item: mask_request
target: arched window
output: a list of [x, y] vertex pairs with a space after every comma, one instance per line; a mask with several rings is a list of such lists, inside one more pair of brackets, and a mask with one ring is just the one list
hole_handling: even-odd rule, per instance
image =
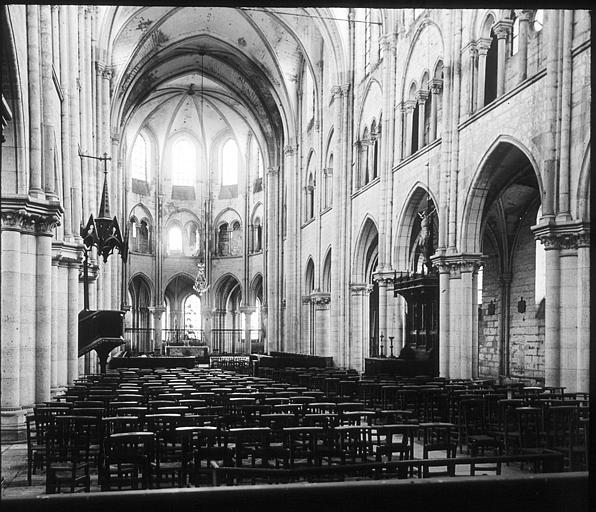
[[325, 174], [325, 205], [324, 203], [325, 208], [332, 206], [333, 202], [333, 154], [329, 154], [328, 163], [327, 168]]
[[140, 223], [140, 225], [137, 231], [138, 247], [139, 252], [144, 253], [150, 253], [149, 236], [149, 229], [148, 222], [143, 219]]
[[130, 249], [133, 251], [139, 251], [138, 226], [138, 219], [134, 216], [130, 218], [130, 234], [131, 238], [130, 245]]
[[484, 92], [484, 105], [487, 105], [496, 99], [497, 94], [498, 52], [498, 41], [496, 35], [491, 28], [491, 42], [486, 57], [485, 91]]
[[515, 16], [515, 12], [513, 10], [511, 13], [511, 19], [513, 20], [513, 24], [511, 34], [511, 55], [515, 55], [519, 49], [519, 18]]
[[542, 30], [544, 21], [543, 18], [544, 14], [544, 10], [539, 9], [535, 11], [534, 15], [533, 24], [533, 28], [535, 32], [539, 32]]
[[172, 147], [172, 184], [179, 186], [193, 186], [195, 181], [195, 176], [197, 164], [197, 160], [196, 147], [189, 137], [181, 137], [176, 140]]
[[425, 100], [424, 121], [424, 141], [423, 146], [431, 142], [431, 119], [433, 95], [429, 90], [428, 98]]
[[219, 226], [218, 232], [218, 254], [221, 256], [225, 256], [229, 255], [229, 237], [228, 224], [224, 223]]
[[262, 232], [261, 219], [257, 216], [254, 221], [253, 228], [253, 245], [252, 243], [253, 252], [258, 252], [262, 250]]
[[181, 227], [177, 224], [172, 224], [168, 230], [168, 249], [170, 253], [177, 252], [182, 252], [182, 231]]
[[139, 134], [136, 139], [133, 148], [131, 158], [131, 174], [132, 178], [144, 181], [148, 181], [148, 164], [150, 155], [149, 154], [149, 147], [143, 135]]
[[411, 154], [414, 154], [419, 148], [419, 138], [418, 134], [419, 130], [419, 110], [420, 106], [417, 100], [412, 115], [412, 121], [411, 144]]
[[232, 224], [232, 231], [230, 235], [230, 255], [238, 255], [242, 254], [243, 250], [242, 236], [241, 225], [239, 221], [234, 221]]
[[186, 235], [188, 243], [188, 250], [190, 255], [194, 255], [199, 247], [198, 225], [194, 222], [188, 222], [186, 225]]
[[222, 186], [235, 185], [238, 183], [238, 148], [234, 139], [229, 139], [222, 145], [222, 157], [221, 182]]
[[196, 295], [191, 293], [184, 301], [184, 327], [187, 332], [187, 336], [192, 339], [200, 339], [200, 332], [196, 332], [201, 330], [201, 299]]
[[312, 173], [308, 177], [307, 194], [307, 220], [313, 219], [314, 215], [314, 179]]

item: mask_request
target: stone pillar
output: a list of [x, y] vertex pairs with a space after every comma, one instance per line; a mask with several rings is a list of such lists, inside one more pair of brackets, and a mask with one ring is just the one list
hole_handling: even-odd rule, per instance
[[441, 376], [451, 378], [472, 378], [478, 375], [478, 340], [476, 290], [477, 285], [475, 277], [481, 264], [481, 254], [457, 254], [456, 255], [432, 257], [433, 262], [439, 269], [439, 367]]
[[310, 355], [314, 355], [316, 353], [314, 342], [313, 314], [311, 300], [310, 296], [302, 296], [301, 300], [300, 329], [300, 338], [296, 344], [296, 350], [298, 353], [302, 353]]
[[[77, 153], [80, 146], [80, 102], [79, 95], [80, 81], [76, 72], [69, 79], [70, 90], [66, 97], [69, 104], [70, 144], [65, 147], [70, 150], [71, 188], [72, 186], [71, 199], [72, 211], [66, 209], [66, 213], [72, 217], [72, 229], [75, 240], [79, 239], [79, 225], [83, 221], [81, 177], [81, 160]], [[67, 43], [69, 58], [68, 62], [70, 67], [78, 66], [77, 43], [78, 27], [77, 6], [63, 6], [67, 12], [66, 27], [68, 31]], [[73, 73], [72, 69], [68, 69], [66, 73]]]
[[349, 359], [348, 366], [359, 372], [364, 372], [364, 362], [370, 355], [369, 325], [368, 316], [369, 311], [368, 298], [374, 285], [362, 283], [353, 283], [350, 285], [351, 295], [351, 323], [350, 325], [352, 334], [347, 351]]
[[487, 38], [482, 38], [477, 41], [478, 63], [478, 72], [477, 89], [475, 110], [481, 109], [485, 104], [485, 90], [486, 68], [486, 56], [491, 44], [491, 39]]
[[426, 102], [429, 95], [429, 91], [425, 90], [419, 90], [416, 94], [416, 98], [418, 103], [419, 109], [418, 114], [419, 118], [418, 123], [418, 147], [421, 148], [425, 146], [429, 141], [426, 141], [424, 136], [425, 120], [425, 114]]
[[68, 7], [64, 5], [58, 6], [59, 24], [60, 79], [64, 98], [61, 104], [61, 137], [62, 179], [63, 180], [62, 201], [65, 210], [65, 214], [63, 218], [63, 224], [64, 236], [66, 240], [71, 241], [73, 236], [73, 225], [76, 229], [77, 223], [73, 221], [73, 209], [74, 205], [73, 201], [71, 185], [71, 156], [72, 148], [70, 147], [71, 141], [71, 112], [70, 108], [72, 92], [71, 87], [70, 53], [71, 49], [69, 46]]
[[51, 354], [50, 363], [50, 369], [51, 395], [55, 396], [57, 392], [58, 382], [58, 324], [59, 320], [58, 315], [58, 274], [58, 259], [53, 258], [51, 262], [51, 312], [50, 310], [51, 324], [50, 341], [51, 345], [50, 354]]
[[476, 88], [477, 74], [476, 70], [478, 57], [478, 53], [476, 45], [476, 42], [472, 41], [461, 51], [468, 50], [465, 52], [469, 57], [467, 86], [466, 110], [465, 112], [469, 117], [476, 109], [475, 99], [476, 97]]
[[49, 200], [58, 200], [55, 189], [55, 173], [54, 169], [55, 163], [54, 148], [55, 150], [54, 115], [54, 86], [52, 66], [52, 45], [51, 22], [51, 9], [50, 5], [42, 5], [40, 7], [40, 38], [41, 60], [42, 86], [42, 139], [43, 155], [42, 159], [43, 181], [43, 186], [45, 193], [45, 197]]
[[428, 81], [428, 86], [430, 91], [432, 95], [431, 102], [431, 115], [430, 122], [429, 139], [429, 143], [433, 141], [438, 138], [437, 131], [437, 112], [439, 99], [439, 95], [441, 91], [443, 81], [439, 79], [432, 79]]
[[166, 309], [163, 305], [157, 305], [149, 308], [149, 312], [153, 315], [154, 334], [153, 347], [151, 347], [155, 353], [162, 354], [162, 315], [165, 313]]
[[3, 440], [17, 436], [17, 429], [23, 425], [23, 412], [21, 408], [20, 380], [21, 320], [20, 312], [21, 308], [21, 267], [20, 218], [15, 214], [2, 213], [2, 221], [0, 263], [0, 277], [2, 284], [0, 291], [0, 308], [2, 315], [1, 329], [0, 333], [2, 338], [0, 363], [1, 367], [1, 425]]
[[545, 289], [545, 331], [544, 350], [545, 386], [560, 386], [560, 371], [561, 365], [560, 340], [560, 244], [557, 235], [551, 234], [547, 228], [543, 230], [534, 230], [535, 235], [543, 243], [545, 250], [546, 284]]
[[243, 349], [243, 354], [252, 354], [251, 333], [251, 316], [255, 313], [256, 309], [254, 306], [245, 306], [240, 306], [240, 314], [244, 316], [244, 339], [245, 341]]
[[35, 224], [31, 217], [24, 217], [22, 227], [20, 264], [21, 262], [21, 277], [20, 288], [21, 292], [20, 317], [20, 386], [21, 404], [26, 407], [31, 407], [35, 401], [35, 388], [36, 370], [35, 366], [36, 308], [36, 251]]
[[279, 224], [278, 224], [280, 208], [279, 201], [279, 168], [272, 168], [268, 169], [267, 178], [267, 207], [266, 211], [267, 219], [267, 246], [266, 254], [268, 279], [266, 292], [267, 294], [267, 305], [269, 313], [267, 319], [267, 333], [269, 344], [269, 350], [279, 350], [280, 345], [279, 318], [279, 309], [280, 303], [279, 288], [281, 280], [281, 273], [278, 267], [278, 258], [280, 246], [279, 241]]
[[296, 161], [297, 145], [286, 145], [284, 149], [284, 175], [287, 183], [286, 218], [286, 229], [285, 250], [287, 254], [286, 261], [287, 268], [285, 269], [286, 281], [285, 295], [286, 305], [285, 313], [286, 317], [284, 338], [289, 350], [296, 352], [299, 341], [299, 316], [300, 284], [298, 268], [299, 249], [297, 232], [298, 231], [300, 203], [299, 198], [299, 175], [297, 171]]
[[509, 377], [510, 373], [510, 314], [507, 313], [510, 311], [511, 287], [512, 275], [509, 271], [508, 273], [502, 273], [500, 277], [501, 291], [501, 312], [502, 310], [500, 325], [501, 346], [500, 347], [500, 363], [499, 368], [500, 374]]
[[590, 388], [590, 303], [590, 270], [590, 233], [589, 229], [585, 229], [578, 234], [577, 265], [577, 357], [578, 366], [575, 390], [581, 392], [587, 392]]
[[505, 78], [506, 70], [505, 65], [507, 52], [506, 47], [507, 40], [511, 31], [513, 22], [509, 19], [503, 19], [494, 24], [493, 29], [497, 37], [498, 43], [498, 58], [497, 81], [497, 97], [501, 97], [505, 91]]
[[407, 157], [413, 153], [412, 148], [412, 138], [413, 118], [413, 114], [416, 104], [416, 100], [409, 100], [404, 102], [405, 112], [405, 130], [404, 145], [405, 143], [404, 156]]
[[532, 11], [523, 9], [515, 11], [519, 21], [518, 50], [517, 58], [518, 60], [518, 81], [521, 82], [527, 78], [527, 61], [528, 39], [529, 20]]
[[27, 79], [28, 83], [29, 131], [29, 194], [34, 197], [44, 197], [44, 192], [42, 186], [42, 138], [41, 129], [42, 119], [41, 100], [42, 94], [40, 58], [40, 47], [39, 36], [40, 32], [39, 17], [40, 5], [28, 5], [26, 9], [27, 29], [27, 60], [28, 72]]
[[57, 369], [57, 380], [56, 384], [59, 390], [64, 389], [68, 384], [68, 361], [67, 348], [69, 332], [68, 331], [68, 306], [70, 302], [68, 294], [68, 263], [61, 261], [58, 264], [57, 289], [57, 298], [58, 302], [57, 309], [57, 314], [58, 318], [56, 335], [57, 337]]
[[315, 292], [310, 296], [314, 312], [314, 332], [316, 351], [316, 355], [331, 356], [336, 361], [338, 356], [336, 347], [331, 346], [329, 335], [330, 313], [330, 305], [331, 297], [329, 293], [321, 292]]
[[399, 104], [395, 106], [395, 136], [394, 140], [395, 152], [395, 159], [396, 163], [401, 161], [404, 157], [404, 144], [402, 136], [404, 132], [404, 122], [406, 122], [404, 118], [405, 109], [403, 101], [399, 103]]
[[52, 239], [54, 228], [58, 219], [48, 218], [40, 221], [37, 228], [36, 277], [36, 290], [41, 290], [45, 292], [36, 294], [35, 312], [36, 316], [35, 327], [36, 331], [35, 354], [35, 401], [38, 403], [50, 400], [52, 360], [52, 327], [51, 323], [52, 275]]

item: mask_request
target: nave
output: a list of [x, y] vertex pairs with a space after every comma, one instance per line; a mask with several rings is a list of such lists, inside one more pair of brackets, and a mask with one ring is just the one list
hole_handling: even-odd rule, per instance
[[431, 478], [491, 475], [503, 477], [586, 469], [588, 460], [588, 394], [566, 393], [559, 387], [525, 386], [521, 383], [500, 386], [489, 380], [410, 378], [366, 378], [346, 369], [328, 368], [237, 368], [231, 371], [224, 360], [216, 367], [139, 369], [129, 368], [79, 379], [61, 398], [37, 406], [28, 418], [27, 448], [17, 445], [3, 449], [3, 467], [8, 467], [3, 498], [18, 498], [80, 490], [96, 492], [117, 490], [250, 485], [282, 483]]

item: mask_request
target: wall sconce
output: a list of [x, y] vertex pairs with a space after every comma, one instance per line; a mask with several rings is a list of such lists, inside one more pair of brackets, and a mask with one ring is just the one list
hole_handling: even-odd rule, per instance
[[494, 315], [496, 311], [496, 306], [493, 300], [491, 300], [487, 308], [487, 315]]

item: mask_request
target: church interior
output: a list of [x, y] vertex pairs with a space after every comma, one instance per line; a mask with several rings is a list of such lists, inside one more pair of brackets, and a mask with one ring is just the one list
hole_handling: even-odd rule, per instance
[[513, 510], [528, 510], [537, 499], [543, 510], [586, 510], [589, 458], [590, 357], [591, 17], [589, 11], [564, 9], [178, 6], [60, 5], [9, 4], [1, 7], [2, 128], [0, 230], [2, 499], [15, 511], [84, 506], [94, 509], [197, 503], [228, 509], [259, 510], [267, 503], [293, 510], [320, 509], [331, 500], [347, 511], [459, 499], [466, 488], [471, 497], [458, 508], [500, 509], [515, 495]]

